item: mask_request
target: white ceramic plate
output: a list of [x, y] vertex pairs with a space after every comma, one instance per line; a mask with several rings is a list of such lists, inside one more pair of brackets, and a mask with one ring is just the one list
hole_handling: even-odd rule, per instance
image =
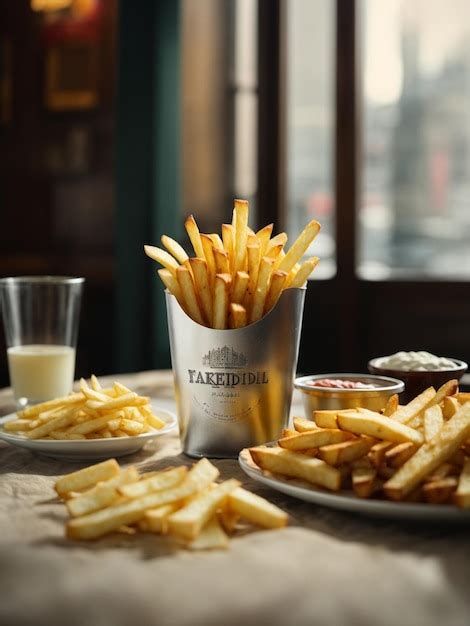
[[0, 418], [0, 439], [10, 444], [29, 449], [43, 456], [68, 461], [84, 461], [124, 456], [134, 453], [142, 448], [148, 441], [164, 435], [176, 428], [177, 418], [172, 412], [152, 406], [154, 414], [167, 424], [160, 430], [135, 436], [116, 438], [80, 440], [53, 440], [43, 439], [31, 440], [21, 435], [5, 431], [2, 426], [7, 422], [16, 418], [16, 414], [11, 414]]
[[253, 479], [285, 494], [313, 504], [373, 517], [396, 519], [407, 521], [470, 523], [470, 510], [461, 510], [451, 505], [433, 505], [425, 503], [404, 503], [370, 499], [361, 499], [357, 497], [350, 491], [345, 491], [334, 493], [321, 490], [300, 480], [284, 478], [280, 476], [263, 472], [253, 461], [247, 449], [240, 451], [239, 463], [244, 472]]

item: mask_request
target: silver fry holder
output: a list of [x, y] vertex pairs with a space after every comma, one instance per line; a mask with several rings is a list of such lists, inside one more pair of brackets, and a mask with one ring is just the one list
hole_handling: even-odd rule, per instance
[[305, 293], [305, 288], [292, 288], [284, 291], [274, 308], [261, 320], [240, 329], [217, 330], [205, 327], [192, 320], [183, 310], [174, 296], [167, 291], [166, 299], [171, 355], [174, 378], [180, 436], [184, 452], [191, 457], [236, 458], [241, 449], [277, 439], [288, 422], [298, 355]]

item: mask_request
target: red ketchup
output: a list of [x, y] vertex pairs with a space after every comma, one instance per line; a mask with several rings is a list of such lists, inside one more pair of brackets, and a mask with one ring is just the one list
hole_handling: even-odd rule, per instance
[[372, 389], [375, 387], [373, 384], [369, 384], [363, 383], [359, 381], [354, 381], [339, 379], [329, 379], [324, 379], [309, 381], [307, 384], [311, 386], [327, 388], [336, 389]]

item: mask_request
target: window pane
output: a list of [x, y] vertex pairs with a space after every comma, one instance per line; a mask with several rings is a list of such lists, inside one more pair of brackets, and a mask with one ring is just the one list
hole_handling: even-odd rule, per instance
[[251, 223], [256, 224], [257, 133], [257, 0], [232, 0], [228, 3], [217, 0], [183, 0], [182, 5], [182, 109], [183, 216], [194, 211], [201, 229], [206, 232], [219, 232], [221, 223], [231, 220], [234, 197], [241, 197], [250, 201]]
[[334, 103], [333, 97], [334, 75], [334, 3], [329, 0], [296, 0], [287, 4], [288, 40], [287, 138], [288, 162], [288, 197], [287, 228], [290, 239], [295, 238], [308, 220], [315, 218], [322, 224], [322, 230], [313, 245], [311, 253], [320, 257], [321, 261], [314, 275], [325, 278], [333, 275], [335, 271], [334, 204], [332, 188]]
[[363, 0], [361, 4], [363, 63], [363, 169], [360, 220], [360, 259], [359, 272], [364, 278], [381, 279], [390, 277], [470, 279], [470, 5], [467, 0], [389, 0], [382, 2]]
[[250, 200], [251, 223], [256, 222], [255, 197], [257, 186], [257, 109], [258, 105], [257, 92], [257, 4], [256, 0], [237, 0], [232, 6], [234, 13], [234, 54], [232, 71], [233, 79], [234, 107], [234, 167], [233, 196]]

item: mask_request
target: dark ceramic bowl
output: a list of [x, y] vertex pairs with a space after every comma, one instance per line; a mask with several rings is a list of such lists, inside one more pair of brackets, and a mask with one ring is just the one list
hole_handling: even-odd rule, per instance
[[458, 366], [454, 369], [431, 371], [411, 371], [392, 369], [380, 366], [381, 361], [386, 357], [380, 357], [369, 360], [368, 369], [372, 374], [391, 377], [401, 380], [405, 383], [405, 389], [400, 398], [400, 403], [404, 405], [432, 385], [436, 390], [446, 382], [452, 379], [460, 380], [463, 375], [467, 370], [467, 362], [452, 358], [450, 359]]

